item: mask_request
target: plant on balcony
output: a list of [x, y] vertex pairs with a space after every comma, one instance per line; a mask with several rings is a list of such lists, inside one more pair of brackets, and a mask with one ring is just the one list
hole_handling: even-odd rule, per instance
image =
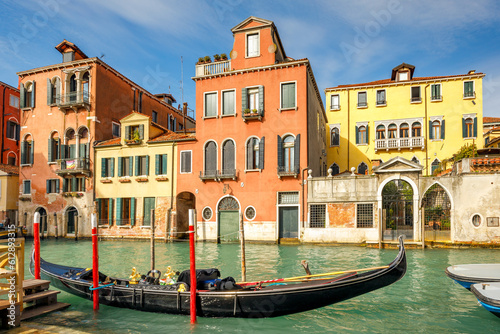
[[197, 64], [203, 64], [204, 62], [204, 57], [199, 57], [198, 60]]
[[211, 59], [210, 56], [205, 56], [204, 59], [205, 63], [211, 63]]
[[126, 141], [127, 144], [136, 144], [140, 143], [140, 137], [139, 130], [137, 129], [135, 129], [132, 135], [132, 138]]
[[221, 60], [221, 56], [219, 54], [215, 54], [214, 57], [214, 61], [220, 61]]
[[226, 61], [228, 59], [226, 54], [224, 53], [223, 52], [220, 56], [223, 61]]
[[248, 109], [244, 109], [243, 112], [245, 115], [251, 114], [250, 113], [250, 109], [246, 108]]
[[256, 109], [252, 109], [251, 112], [253, 114], [257, 114], [258, 112], [258, 110]]

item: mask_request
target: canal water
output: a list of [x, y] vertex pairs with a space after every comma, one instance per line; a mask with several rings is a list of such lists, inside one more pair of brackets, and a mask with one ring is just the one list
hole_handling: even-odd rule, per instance
[[[34, 330], [53, 333], [174, 333], [178, 332], [209, 333], [325, 333], [486, 333], [500, 333], [500, 320], [482, 308], [472, 294], [449, 279], [443, 271], [451, 264], [476, 263], [500, 263], [500, 250], [480, 249], [411, 249], [407, 251], [408, 261], [408, 272], [402, 280], [388, 287], [343, 302], [319, 309], [293, 315], [267, 319], [199, 318], [196, 326], [192, 328], [188, 316], [149, 313], [100, 305], [100, 311], [94, 316], [91, 301], [62, 292], [57, 299], [72, 305], [68, 309], [24, 322], [21, 328], [13, 331]], [[349, 246], [279, 245], [246, 244], [247, 280], [255, 280], [303, 275], [304, 271], [300, 264], [300, 260], [307, 260], [313, 274], [317, 273], [377, 266], [388, 264], [397, 254], [397, 250], [383, 250]], [[109, 275], [128, 278], [134, 266], [139, 272], [145, 274], [150, 266], [150, 242], [126, 241], [101, 241], [99, 245], [101, 271]], [[240, 252], [238, 244], [197, 243], [197, 268], [219, 268], [223, 277], [233, 276], [238, 282], [241, 278]], [[82, 267], [92, 267], [91, 241], [60, 240], [42, 240], [42, 257], [51, 262]], [[167, 243], [157, 242], [156, 247], [156, 267], [163, 272], [169, 266], [180, 271], [189, 269], [189, 251], [187, 243]], [[27, 254], [31, 247], [28, 240]]]

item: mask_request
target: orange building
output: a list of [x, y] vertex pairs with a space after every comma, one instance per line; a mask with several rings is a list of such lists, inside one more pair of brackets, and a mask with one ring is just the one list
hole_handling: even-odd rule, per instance
[[[29, 233], [32, 233], [32, 218], [35, 212], [40, 212], [42, 219], [41, 227], [51, 236], [91, 236], [90, 213], [95, 210], [94, 193], [94, 142], [121, 137], [120, 119], [134, 111], [150, 116], [152, 121], [175, 131], [194, 127], [194, 120], [187, 117], [182, 111], [175, 108], [163, 96], [157, 97], [130, 80], [98, 58], [89, 58], [74, 44], [65, 40], [55, 47], [62, 55], [62, 63], [19, 72], [21, 120], [20, 189], [20, 205], [21, 222], [27, 225]], [[125, 134], [128, 138], [134, 134]]]
[[306, 169], [312, 169], [314, 176], [326, 173], [325, 131], [326, 117], [320, 93], [316, 84], [311, 65], [307, 59], [294, 60], [286, 55], [276, 27], [273, 22], [255, 17], [250, 17], [233, 28], [234, 43], [229, 60], [215, 57], [214, 62], [196, 64], [196, 115], [198, 124], [195, 142], [178, 143], [179, 174], [177, 184], [177, 233], [187, 230], [187, 208], [197, 208], [198, 240], [238, 240], [239, 218], [243, 215], [245, 239], [275, 242], [281, 239], [299, 239], [303, 223], [308, 220], [304, 209], [307, 196], [304, 182], [307, 176]]
[[19, 146], [20, 124], [19, 110], [20, 103], [20, 94], [19, 90], [7, 84], [0, 82], [0, 88], [2, 91], [0, 94], [0, 102], [2, 119], [0, 151], [0, 164], [5, 164], [19, 166]]

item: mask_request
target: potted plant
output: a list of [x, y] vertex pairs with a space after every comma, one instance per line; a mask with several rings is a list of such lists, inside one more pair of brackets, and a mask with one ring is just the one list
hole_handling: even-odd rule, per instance
[[127, 140], [126, 141], [127, 144], [136, 144], [140, 143], [140, 136], [138, 128], [137, 130], [136, 128], [132, 134], [131, 139]]
[[211, 59], [210, 56], [205, 56], [204, 59], [205, 63], [211, 63]]
[[227, 60], [228, 59], [226, 54], [224, 53], [223, 52], [220, 56], [223, 61]]
[[198, 60], [197, 64], [203, 64], [204, 62], [204, 57], [199, 57]]
[[221, 56], [219, 54], [215, 54], [214, 57], [214, 61], [220, 61], [221, 60]]
[[243, 112], [243, 113], [247, 115], [248, 114], [250, 114], [250, 109], [246, 108], [248, 109], [244, 109]]
[[252, 109], [251, 113], [253, 114], [257, 114], [258, 112], [258, 110], [256, 109]]

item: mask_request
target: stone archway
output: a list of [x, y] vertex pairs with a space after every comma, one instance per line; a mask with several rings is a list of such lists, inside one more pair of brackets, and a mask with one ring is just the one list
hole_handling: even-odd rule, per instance
[[78, 215], [78, 211], [76, 207], [72, 206], [71, 206], [67, 208], [66, 213], [66, 234], [75, 234], [77, 233]]
[[47, 233], [48, 229], [48, 215], [46, 210], [42, 207], [39, 207], [34, 211], [40, 214], [39, 223], [39, 231], [42, 236]]
[[218, 215], [218, 242], [235, 242], [239, 240], [239, 216], [240, 206], [238, 202], [234, 197], [230, 196], [226, 196], [219, 201], [217, 209]]
[[382, 238], [386, 241], [396, 240], [400, 235], [404, 234], [406, 240], [414, 240], [414, 192], [411, 184], [404, 180], [400, 179], [390, 180], [383, 188], [382, 193]]
[[451, 201], [445, 189], [439, 184], [435, 183], [426, 191], [422, 199], [422, 207], [423, 211], [422, 214], [424, 226], [424, 235], [425, 241], [447, 241], [451, 240]]

